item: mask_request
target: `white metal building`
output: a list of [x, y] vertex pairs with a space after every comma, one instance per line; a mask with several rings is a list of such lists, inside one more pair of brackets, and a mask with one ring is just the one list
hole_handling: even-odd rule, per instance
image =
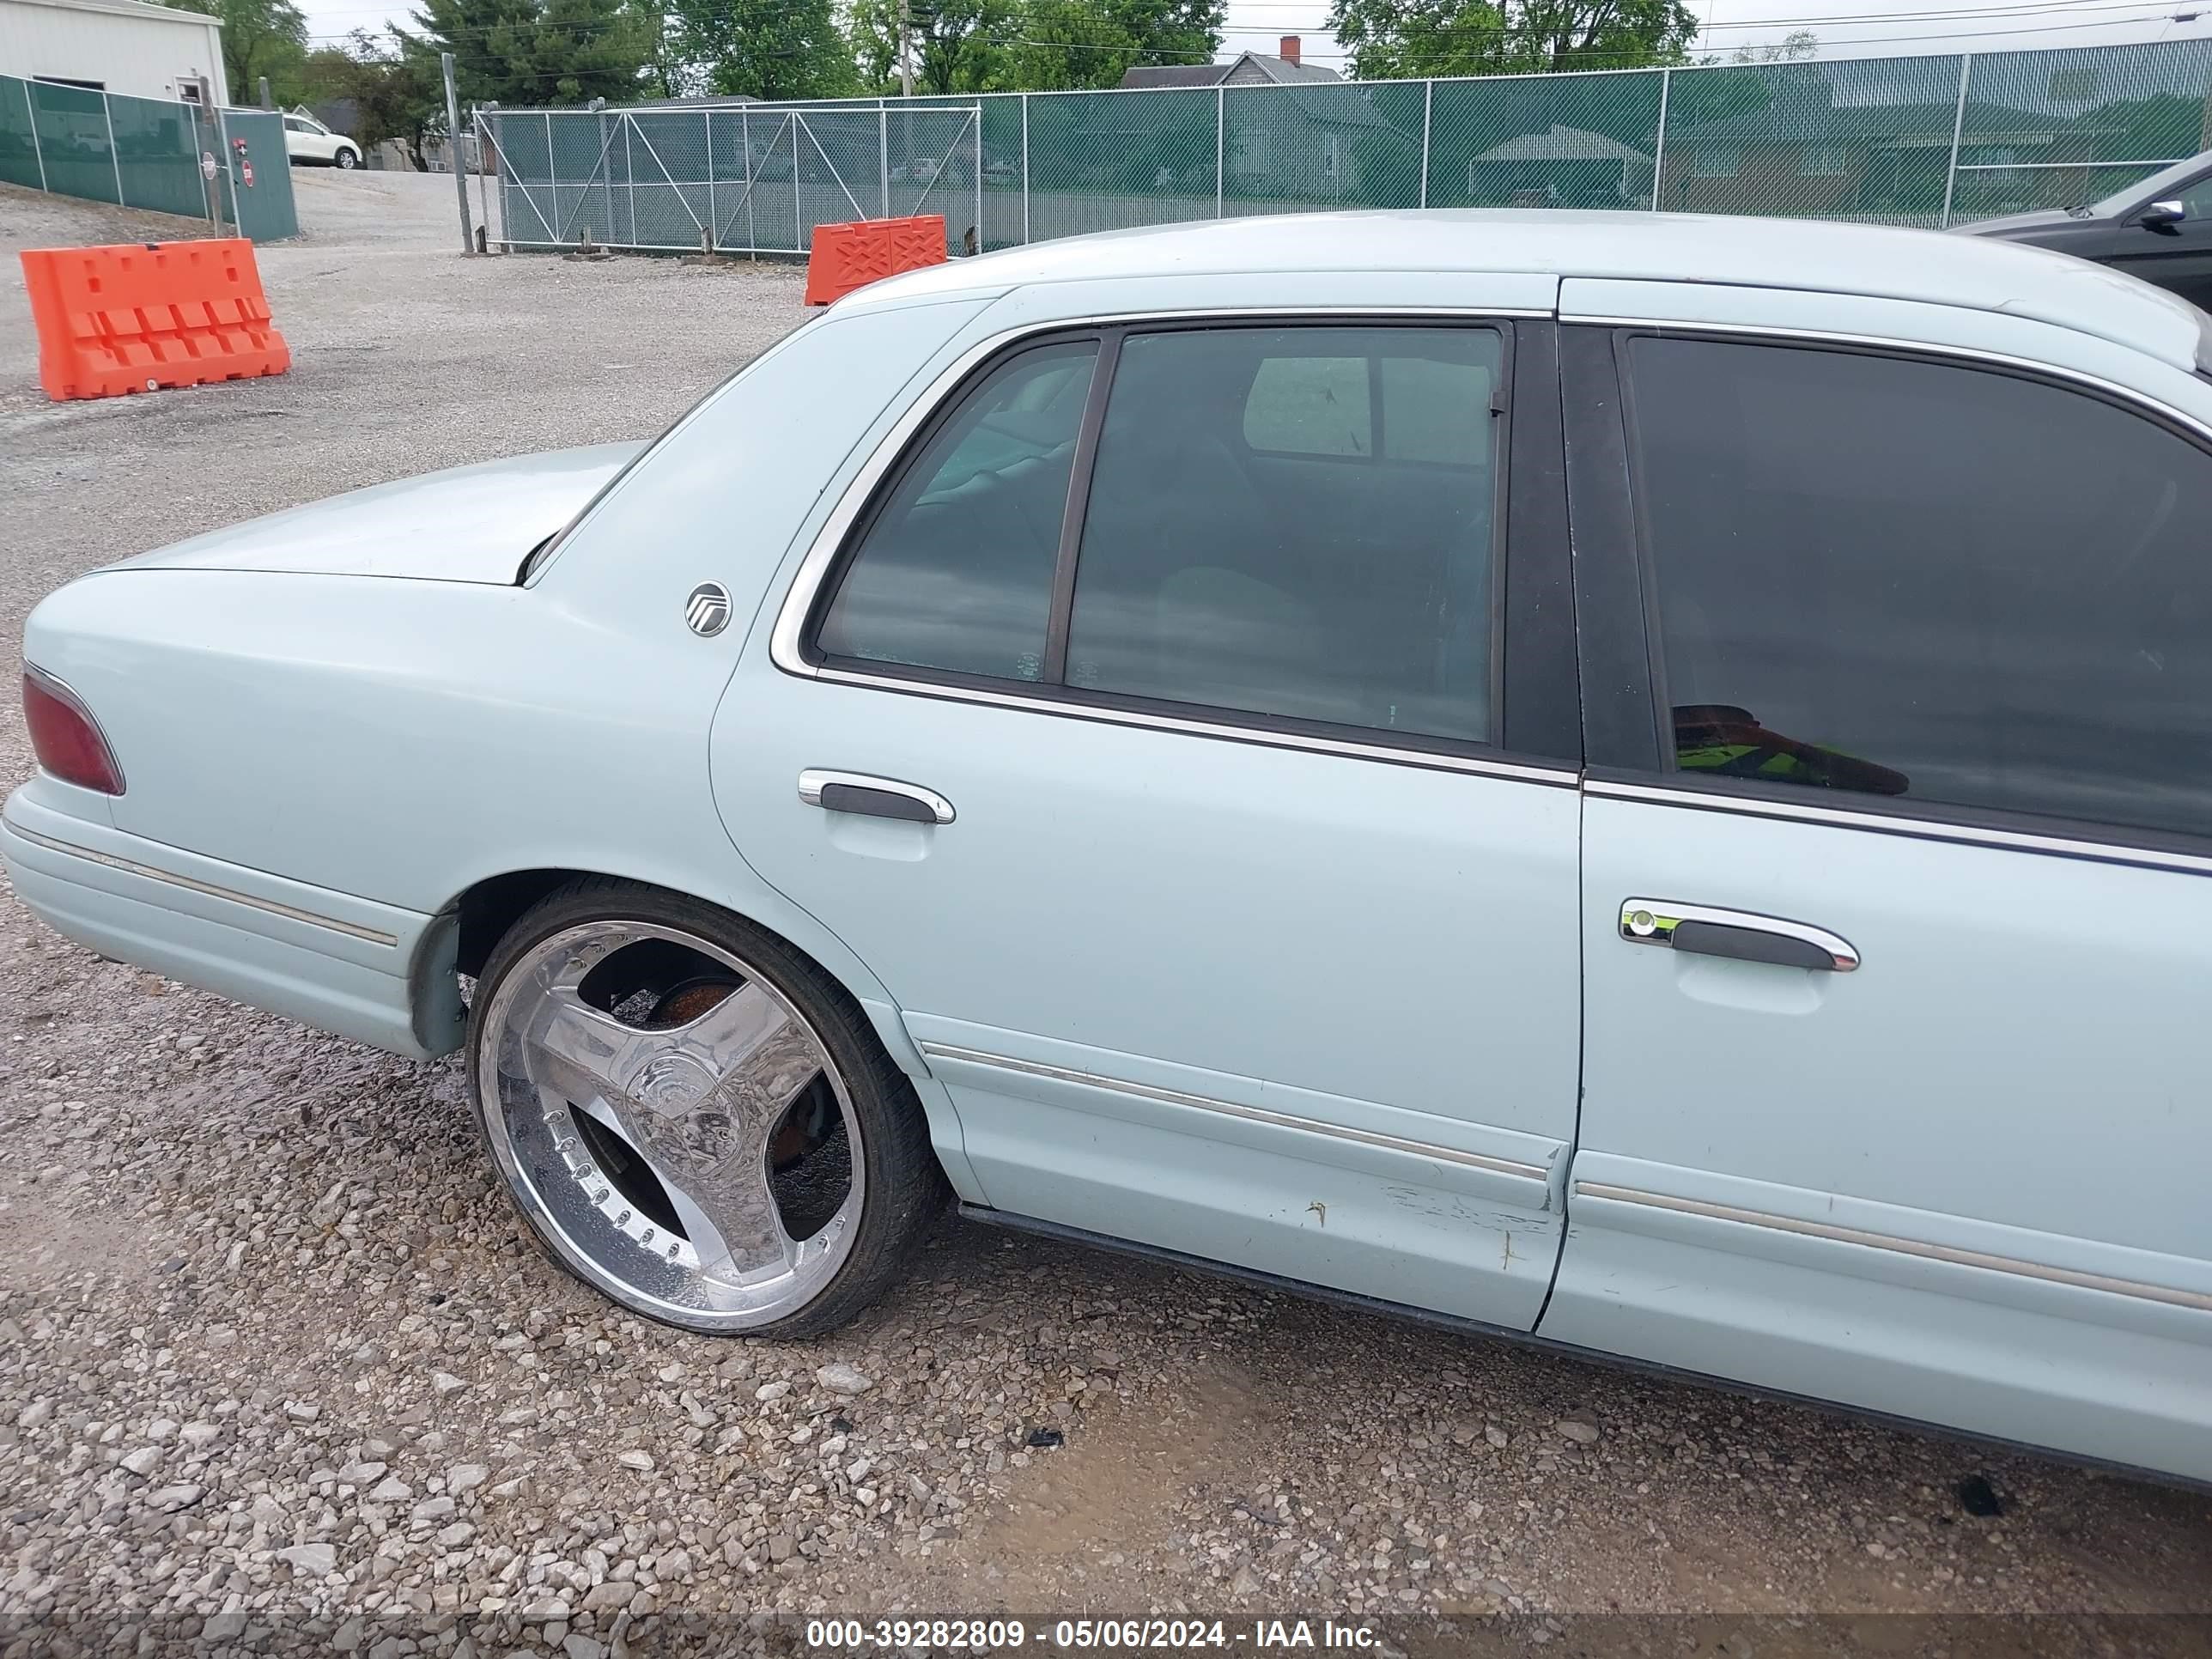
[[0, 0], [0, 75], [56, 82], [141, 98], [176, 100], [195, 97], [197, 77], [206, 76], [220, 101], [228, 102], [219, 19], [137, 0]]

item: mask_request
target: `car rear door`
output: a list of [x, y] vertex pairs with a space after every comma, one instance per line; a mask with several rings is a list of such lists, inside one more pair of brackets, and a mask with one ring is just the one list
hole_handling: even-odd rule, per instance
[[[929, 1075], [950, 1088], [982, 1200], [1004, 1212], [1522, 1330], [1534, 1323], [1555, 1262], [1578, 1055], [1576, 716], [1552, 326], [1523, 316], [1258, 317], [1059, 328], [1000, 346], [928, 395], [827, 524], [772, 642], [752, 640], [714, 732], [715, 787], [744, 856], [841, 936], [895, 996]], [[1525, 304], [1540, 285], [1524, 276], [1498, 284]]]
[[[1981, 357], [1775, 332], [1578, 325], [1563, 331], [1591, 767], [1584, 810], [1585, 1094], [1561, 1270], [1541, 1334], [1642, 1358], [2200, 1478], [2212, 1475], [2212, 1218], [2201, 1192], [2212, 1158], [2212, 1097], [2193, 1042], [2212, 980], [2212, 577], [2200, 541], [2212, 504], [2212, 459], [2204, 428], [2160, 416], [2083, 375], [2019, 366], [2105, 351], [2055, 329], [2006, 319], [2011, 345]], [[1610, 317], [1671, 314], [1657, 284], [1566, 285], [1564, 308]], [[1942, 326], [1891, 306], [1861, 307], [1869, 337]], [[1727, 318], [1729, 298], [1705, 293], [1694, 316]], [[1743, 301], [1785, 324], [1788, 296]], [[1832, 319], [1848, 303], [1795, 295]]]

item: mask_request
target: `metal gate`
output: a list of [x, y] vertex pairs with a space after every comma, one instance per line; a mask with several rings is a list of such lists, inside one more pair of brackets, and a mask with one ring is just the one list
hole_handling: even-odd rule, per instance
[[929, 213], [945, 216], [949, 255], [974, 249], [983, 220], [981, 106], [885, 108], [751, 105], [700, 110], [480, 111], [477, 128], [495, 151], [500, 180], [501, 243], [510, 249], [594, 245], [639, 250], [806, 254], [815, 225]]

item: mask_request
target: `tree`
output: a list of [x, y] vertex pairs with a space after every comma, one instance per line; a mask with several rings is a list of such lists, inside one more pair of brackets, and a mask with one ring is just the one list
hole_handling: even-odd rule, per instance
[[630, 0], [425, 0], [414, 15], [418, 33], [394, 26], [392, 32], [418, 73], [439, 75], [439, 54], [449, 51], [455, 56], [457, 88], [463, 104], [494, 101], [510, 106], [575, 105], [599, 97], [617, 103], [632, 101], [640, 93], [641, 70], [651, 46]]
[[538, 15], [538, 0], [428, 0], [413, 14], [419, 34], [394, 25], [391, 33], [419, 75], [440, 76], [439, 56], [447, 51], [455, 54], [457, 87], [462, 104], [491, 101], [527, 107], [542, 103], [532, 63]]
[[176, 9], [218, 16], [222, 24], [223, 71], [229, 85], [217, 90], [220, 98], [249, 103], [257, 100], [258, 78], [267, 76], [280, 100], [299, 95], [299, 75], [307, 55], [307, 27], [304, 14], [289, 0], [167, 0]]
[[1219, 46], [1224, 11], [1221, 0], [1026, 0], [1015, 18], [1014, 39], [1006, 48], [1011, 82], [1018, 88], [1036, 90], [1115, 86], [1131, 66], [1158, 64], [1202, 64], [1211, 61]]
[[[1013, 0], [904, 0], [915, 92], [938, 95], [998, 89], [1003, 85], [1006, 59], [1002, 39], [1012, 35], [1016, 10]], [[882, 89], [891, 90], [898, 85], [898, 36], [902, 0], [856, 0], [851, 13], [852, 52], [871, 76], [882, 70]]]
[[[1791, 32], [1782, 41], [1756, 47], [1741, 46], [1728, 56], [1725, 61], [1734, 65], [1810, 61], [1818, 55], [1819, 45], [1817, 34], [1811, 30], [1801, 28]], [[1710, 63], [1722, 60], [1710, 58], [1704, 61]]]
[[556, 105], [574, 105], [601, 97], [616, 105], [633, 101], [641, 94], [641, 73], [652, 43], [642, 28], [641, 15], [629, 0], [544, 0], [526, 59], [537, 91], [533, 99], [521, 100]]
[[442, 81], [432, 62], [427, 73], [421, 58], [409, 56], [364, 30], [356, 30], [343, 46], [324, 46], [308, 53], [302, 66], [303, 99], [313, 105], [349, 100], [356, 112], [353, 135], [367, 148], [395, 137], [419, 147], [425, 131], [442, 127], [444, 111]]
[[667, 9], [678, 52], [714, 92], [725, 94], [746, 94], [773, 101], [845, 96], [857, 88], [850, 45], [833, 15], [830, 0], [672, 0]]
[[684, 57], [680, 21], [672, 17], [659, 0], [625, 0], [642, 61], [645, 91], [653, 97], [672, 99], [686, 95], [704, 83], [704, 73]]
[[1350, 52], [1354, 74], [1364, 79], [1449, 75], [1514, 74], [1680, 64], [1698, 31], [1698, 19], [1680, 0], [1334, 0], [1328, 25]]

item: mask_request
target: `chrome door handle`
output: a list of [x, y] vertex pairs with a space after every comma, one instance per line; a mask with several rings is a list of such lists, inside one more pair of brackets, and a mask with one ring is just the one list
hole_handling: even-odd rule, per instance
[[925, 787], [900, 781], [832, 770], [810, 769], [800, 773], [798, 782], [799, 797], [808, 805], [828, 811], [943, 825], [955, 822], [956, 811], [946, 798]]
[[1619, 919], [1620, 937], [1630, 943], [1668, 946], [1676, 950], [1822, 971], [1850, 972], [1860, 966], [1861, 957], [1850, 943], [1830, 931], [1794, 921], [1718, 908], [1634, 897], [1623, 901]]

